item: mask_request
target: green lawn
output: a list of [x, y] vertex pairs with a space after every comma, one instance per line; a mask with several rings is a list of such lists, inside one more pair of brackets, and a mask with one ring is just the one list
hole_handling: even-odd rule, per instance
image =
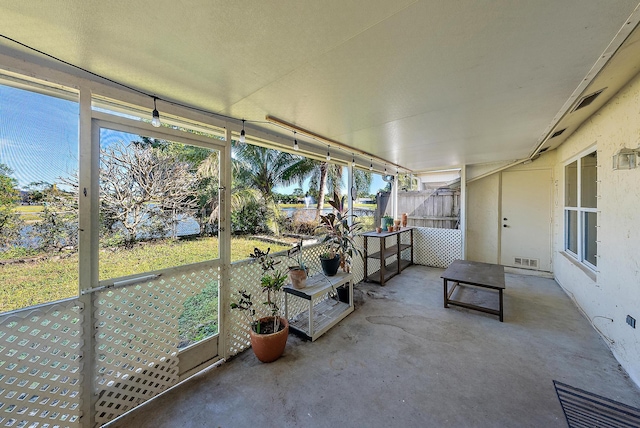
[[[16, 309], [78, 295], [78, 255], [74, 254], [66, 257], [49, 259], [33, 262], [0, 265], [0, 312]], [[100, 249], [99, 275], [101, 279], [115, 278], [131, 274], [139, 274], [165, 268], [218, 258], [218, 238], [200, 238], [198, 239], [152, 243], [137, 246], [130, 250], [121, 249], [117, 250], [107, 249]], [[273, 253], [287, 248], [287, 247], [244, 238], [234, 238], [231, 245], [232, 251], [232, 261], [246, 259], [256, 246], [262, 249], [271, 247]]]
[[20, 205], [15, 208], [15, 212], [19, 214], [21, 219], [26, 222], [33, 222], [41, 220], [41, 214], [44, 209], [43, 205], [32, 205], [24, 206]]

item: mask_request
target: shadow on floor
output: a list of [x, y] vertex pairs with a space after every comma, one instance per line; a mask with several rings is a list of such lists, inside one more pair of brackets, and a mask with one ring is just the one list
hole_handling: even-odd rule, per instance
[[[245, 427], [257, 424], [262, 427], [423, 427], [427, 426], [476, 427], [564, 427], [566, 423], [551, 381], [555, 379], [634, 406], [640, 406], [640, 390], [630, 381], [600, 337], [552, 279], [512, 274], [506, 274], [505, 323], [500, 323], [496, 316], [458, 308], [443, 309], [441, 269], [413, 266], [383, 286], [361, 283], [357, 287], [356, 311], [312, 344], [290, 336], [284, 356], [272, 364], [260, 364], [250, 350], [219, 366], [197, 376], [123, 417], [111, 426], [129, 427]], [[485, 290], [465, 289], [461, 298], [484, 304], [497, 304], [497, 294]]]

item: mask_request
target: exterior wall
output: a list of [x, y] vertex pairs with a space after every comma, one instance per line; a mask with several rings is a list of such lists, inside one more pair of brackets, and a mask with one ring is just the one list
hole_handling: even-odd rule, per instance
[[[632, 328], [626, 324], [627, 313], [640, 321], [640, 169], [612, 171], [612, 156], [622, 147], [636, 149], [640, 144], [640, 74], [624, 88], [606, 105], [591, 118], [557, 150], [558, 158], [556, 169], [558, 202], [554, 212], [555, 233], [554, 240], [554, 260], [556, 280], [583, 310], [594, 326], [603, 336], [614, 354], [635, 382], [640, 385], [640, 330]], [[563, 216], [564, 185], [563, 178], [565, 162], [594, 145], [598, 155], [598, 245], [597, 272], [590, 275], [562, 253], [564, 241]]]

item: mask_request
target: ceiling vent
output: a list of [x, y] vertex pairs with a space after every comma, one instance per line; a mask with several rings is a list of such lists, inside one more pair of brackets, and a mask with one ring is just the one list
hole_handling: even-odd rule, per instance
[[566, 129], [566, 128], [559, 130], [553, 133], [550, 138], [551, 139], [561, 135]]
[[584, 97], [580, 99], [573, 111], [574, 112], [582, 108], [586, 107], [592, 103], [606, 88], [602, 89]]

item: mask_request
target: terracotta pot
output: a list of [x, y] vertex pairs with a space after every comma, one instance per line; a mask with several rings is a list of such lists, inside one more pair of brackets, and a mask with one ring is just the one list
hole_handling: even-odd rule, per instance
[[407, 213], [403, 213], [402, 216], [402, 227], [406, 227], [407, 225], [408, 217]]
[[377, 233], [381, 233], [382, 232], [382, 228], [381, 227], [377, 227], [376, 230]]
[[289, 277], [291, 281], [293, 287], [297, 289], [302, 289], [306, 287], [307, 271], [303, 269], [293, 269], [289, 271]]
[[[264, 363], [269, 363], [275, 361], [283, 354], [287, 340], [289, 331], [289, 325], [286, 319], [280, 316], [280, 324], [285, 327], [276, 333], [268, 334], [259, 334], [253, 331], [253, 328], [250, 329], [250, 338], [253, 351], [257, 358]], [[273, 322], [273, 317], [260, 318], [260, 323], [269, 322]]]
[[388, 233], [389, 232], [393, 232], [394, 229], [393, 226], [387, 226]]

